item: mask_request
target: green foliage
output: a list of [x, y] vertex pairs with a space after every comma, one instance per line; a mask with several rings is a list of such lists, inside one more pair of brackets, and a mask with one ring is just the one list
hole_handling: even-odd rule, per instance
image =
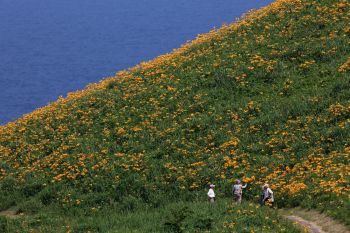
[[6, 217], [2, 216], [0, 216], [0, 232], [6, 233], [8, 229], [8, 223]]
[[19, 203], [18, 207], [20, 212], [24, 212], [26, 213], [33, 214], [37, 213], [41, 210], [43, 209], [43, 205], [41, 201], [37, 198], [29, 198], [31, 199], [26, 199], [24, 202], [20, 203]]
[[100, 227], [95, 225], [93, 225], [86, 223], [80, 223], [76, 226], [75, 226], [72, 232], [75, 233], [81, 233], [92, 232], [96, 233], [101, 232]]
[[200, 232], [207, 231], [212, 229], [214, 224], [214, 220], [213, 217], [208, 214], [197, 214], [197, 215], [193, 217], [192, 222], [190, 225], [193, 225], [193, 227], [196, 231]]
[[14, 197], [10, 195], [3, 193], [0, 192], [0, 211], [5, 210], [16, 204], [16, 201]]
[[250, 232], [279, 233], [287, 232], [294, 233], [301, 233], [292, 224], [280, 217], [274, 209], [262, 207], [251, 203], [245, 202], [238, 206], [232, 203], [232, 200], [226, 199], [219, 199], [217, 202], [213, 203], [199, 201], [195, 202], [176, 202], [157, 208], [142, 207], [135, 211], [125, 211], [121, 212], [116, 208], [110, 207], [89, 210], [92, 214], [88, 214], [81, 208], [77, 208], [72, 211], [63, 213], [59, 211], [54, 211], [46, 209], [34, 216], [18, 219], [9, 219], [8, 225], [9, 227], [8, 232], [65, 232], [69, 231], [74, 232], [115, 232], [119, 233], [130, 232], [150, 232], [154, 233], [169, 232], [202, 232], [209, 231], [214, 233], [231, 232], [243, 233], [244, 232]]
[[122, 211], [134, 211], [138, 209], [139, 206], [140, 208], [140, 203], [141, 203], [140, 199], [129, 195], [130, 196], [123, 197], [121, 201], [118, 203], [119, 207]]
[[51, 188], [44, 188], [39, 194], [39, 198], [42, 204], [47, 206], [48, 205], [49, 205], [56, 201], [57, 197], [57, 191], [55, 189]]
[[22, 194], [26, 197], [30, 197], [34, 196], [40, 192], [43, 188], [43, 186], [40, 182], [39, 184], [36, 180], [36, 182], [30, 183], [25, 184], [22, 189]]
[[187, 206], [184, 206], [184, 207], [173, 209], [171, 209], [171, 211], [170, 215], [167, 216], [165, 221], [164, 222], [164, 226], [165, 230], [174, 232], [179, 233], [183, 232], [183, 231], [186, 226], [184, 224], [185, 219], [191, 215], [192, 213]]
[[17, 186], [17, 181], [14, 177], [8, 176], [4, 178], [1, 183], [0, 186], [1, 191], [5, 193], [10, 193], [15, 191]]

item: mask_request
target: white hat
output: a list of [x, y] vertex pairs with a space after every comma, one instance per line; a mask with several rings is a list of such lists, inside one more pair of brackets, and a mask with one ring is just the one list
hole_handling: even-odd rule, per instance
[[214, 188], [216, 186], [214, 184], [210, 184], [209, 186], [210, 188]]

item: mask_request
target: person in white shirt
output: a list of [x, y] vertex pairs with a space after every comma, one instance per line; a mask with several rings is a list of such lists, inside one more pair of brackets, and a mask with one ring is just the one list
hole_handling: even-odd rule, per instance
[[240, 204], [242, 200], [242, 189], [246, 188], [247, 186], [247, 184], [243, 186], [241, 183], [241, 181], [237, 179], [235, 182], [235, 183], [232, 188], [232, 191], [234, 199], [236, 203]]
[[262, 199], [262, 203], [260, 204], [265, 205], [267, 201], [268, 203], [268, 201], [273, 203], [274, 201], [273, 191], [270, 189], [268, 184], [264, 184], [263, 189]]
[[209, 190], [207, 194], [208, 196], [209, 201], [212, 203], [215, 201], [215, 193], [214, 191], [215, 185], [211, 184], [209, 187]]

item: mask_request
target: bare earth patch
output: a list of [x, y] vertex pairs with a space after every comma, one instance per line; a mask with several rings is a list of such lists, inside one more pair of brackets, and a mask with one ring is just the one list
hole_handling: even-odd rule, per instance
[[0, 216], [5, 216], [5, 217], [13, 219], [18, 218], [24, 215], [18, 211], [20, 210], [16, 207], [12, 207], [8, 209], [3, 211], [0, 211]]
[[305, 210], [298, 208], [295, 209], [281, 210], [282, 215], [288, 219], [300, 225], [310, 233], [350, 233], [349, 228], [322, 213], [312, 210]]

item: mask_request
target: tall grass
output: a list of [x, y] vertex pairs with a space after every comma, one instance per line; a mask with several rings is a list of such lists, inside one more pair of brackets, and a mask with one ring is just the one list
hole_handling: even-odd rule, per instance
[[95, 209], [84, 211], [80, 209], [73, 210], [65, 214], [48, 210], [34, 216], [29, 216], [13, 220], [7, 220], [7, 232], [44, 232], [122, 232], [206, 232], [235, 232], [240, 233], [249, 232], [264, 232], [268, 233], [287, 232], [296, 233], [300, 232], [294, 225], [281, 217], [272, 209], [268, 207], [261, 207], [256, 204], [245, 202], [241, 205], [236, 205], [229, 199], [220, 199], [214, 204], [202, 201], [194, 202], [180, 202], [169, 204], [157, 209], [149, 208], [139, 209], [136, 211], [129, 211], [120, 212], [114, 208], [104, 208], [96, 210]]

